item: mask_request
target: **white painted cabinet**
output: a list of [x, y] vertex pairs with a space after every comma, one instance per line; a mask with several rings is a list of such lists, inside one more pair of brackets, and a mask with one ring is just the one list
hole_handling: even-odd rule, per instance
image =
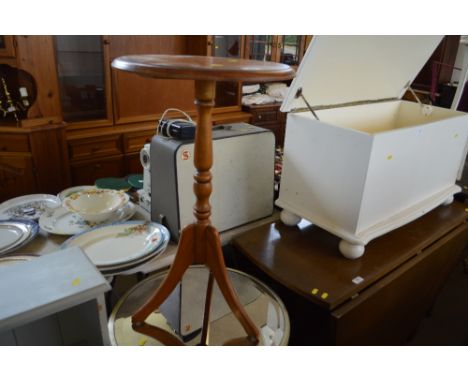
[[0, 269], [0, 345], [109, 345], [106, 308], [103, 294], [111, 288], [102, 275], [79, 248], [71, 248], [39, 257], [33, 260], [12, 265]]

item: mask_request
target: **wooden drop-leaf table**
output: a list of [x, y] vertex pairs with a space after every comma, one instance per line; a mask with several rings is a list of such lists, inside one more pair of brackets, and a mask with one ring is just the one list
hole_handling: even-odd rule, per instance
[[387, 345], [404, 344], [430, 309], [451, 270], [459, 260], [468, 242], [467, 206], [455, 201], [452, 205], [439, 207], [416, 220], [373, 241], [366, 248], [366, 253], [361, 259], [349, 260], [340, 255], [338, 248], [339, 238], [303, 220], [298, 227], [287, 227], [279, 221], [256, 228], [235, 238], [233, 244], [236, 250], [241, 252], [248, 261], [238, 263], [247, 271], [277, 287], [276, 291], [285, 303], [291, 318], [291, 332], [290, 343], [306, 345], [321, 344], [356, 345]]

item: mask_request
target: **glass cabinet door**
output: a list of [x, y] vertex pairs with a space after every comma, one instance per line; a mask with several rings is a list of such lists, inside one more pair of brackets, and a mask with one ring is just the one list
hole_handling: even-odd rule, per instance
[[298, 65], [301, 58], [301, 53], [303, 41], [303, 36], [293, 35], [282, 35], [282, 40], [280, 54], [280, 62], [289, 65]]
[[[213, 46], [212, 55], [216, 57], [225, 57], [238, 58], [241, 56], [242, 46], [242, 36], [238, 35], [215, 35], [213, 38]], [[216, 87], [216, 96], [215, 103], [216, 107], [221, 107], [234, 106], [238, 105], [239, 99], [239, 90], [240, 90], [238, 82], [217, 82]]]
[[228, 57], [239, 58], [241, 51], [241, 45], [242, 43], [240, 35], [214, 35], [213, 38], [213, 43], [214, 47], [213, 56], [220, 57]]
[[55, 36], [56, 44], [56, 54], [63, 118], [67, 122], [77, 122], [107, 119], [108, 115], [106, 104], [106, 86], [104, 62], [103, 43], [101, 36]]
[[276, 46], [275, 36], [269, 35], [252, 35], [248, 37], [248, 58], [253, 60], [268, 61], [275, 61], [275, 44]]

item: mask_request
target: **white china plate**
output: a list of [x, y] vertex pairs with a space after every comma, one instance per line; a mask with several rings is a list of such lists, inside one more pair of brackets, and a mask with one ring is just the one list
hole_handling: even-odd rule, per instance
[[57, 195], [60, 200], [62, 201], [67, 197], [77, 192], [94, 189], [96, 189], [96, 187], [92, 185], [86, 185], [82, 186], [77, 186], [69, 188], [66, 189], [62, 191]]
[[19, 262], [22, 262], [32, 260], [38, 257], [39, 257], [39, 255], [31, 254], [19, 254], [17, 255], [13, 255], [0, 258], [0, 267], [8, 266], [13, 265]]
[[67, 210], [66, 208], [62, 207], [47, 211], [46, 213], [42, 214], [39, 220], [39, 224], [40, 228], [49, 233], [60, 235], [73, 235], [78, 234], [98, 226], [118, 222], [122, 222], [130, 219], [134, 214], [136, 210], [136, 205], [129, 201], [125, 206], [115, 212], [109, 220], [98, 224], [89, 222], [85, 220], [77, 214]]
[[13, 224], [4, 224], [0, 226], [0, 252], [13, 246], [24, 237], [28, 235], [28, 232]]
[[23, 246], [26, 244], [36, 236], [39, 230], [38, 224], [36, 222], [27, 220], [0, 220], [0, 255], [6, 254]]
[[130, 261], [123, 264], [119, 264], [110, 266], [100, 266], [99, 269], [104, 275], [115, 275], [121, 272], [127, 271], [131, 269], [139, 266], [143, 264], [152, 260], [163, 252], [166, 248], [169, 241], [169, 237], [167, 237], [167, 242], [164, 243], [153, 252], [149, 253], [146, 255], [136, 259], [137, 260]]
[[15, 219], [22, 219], [37, 220], [43, 212], [51, 208], [55, 208], [61, 205], [61, 202], [59, 198], [53, 195], [45, 194], [32, 194], [10, 199], [0, 204], [0, 220]]
[[66, 248], [74, 246], [80, 247], [98, 268], [102, 267], [106, 268], [115, 267], [136, 261], [145, 257], [157, 251], [168, 242], [170, 236], [168, 230], [163, 226], [157, 223], [141, 221], [128, 221], [98, 227], [74, 236], [63, 243], [61, 248]]

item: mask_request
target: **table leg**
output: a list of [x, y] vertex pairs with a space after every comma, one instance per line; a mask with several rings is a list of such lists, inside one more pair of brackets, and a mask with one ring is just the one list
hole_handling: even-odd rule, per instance
[[[196, 202], [194, 208], [195, 223], [185, 228], [182, 232], [177, 252], [173, 263], [165, 279], [153, 295], [132, 317], [132, 325], [135, 330], [159, 339], [160, 331], [156, 331], [153, 326], [146, 324], [144, 320], [165, 301], [176, 286], [182, 279], [184, 273], [190, 264], [204, 264], [209, 267], [226, 301], [248, 335], [247, 340], [237, 342], [254, 345], [258, 343], [259, 331], [244, 309], [235, 292], [228, 277], [222, 254], [220, 238], [215, 228], [211, 226], [210, 218], [211, 214], [211, 207], [208, 201], [212, 191], [212, 176], [210, 170], [213, 163], [211, 110], [214, 105], [215, 91], [215, 81], [198, 80], [195, 84], [195, 94], [198, 117], [195, 140], [194, 157], [195, 172], [193, 189], [196, 197]], [[179, 341], [176, 337], [168, 339], [164, 333], [165, 340], [175, 344]], [[206, 329], [202, 334], [206, 341]]]

